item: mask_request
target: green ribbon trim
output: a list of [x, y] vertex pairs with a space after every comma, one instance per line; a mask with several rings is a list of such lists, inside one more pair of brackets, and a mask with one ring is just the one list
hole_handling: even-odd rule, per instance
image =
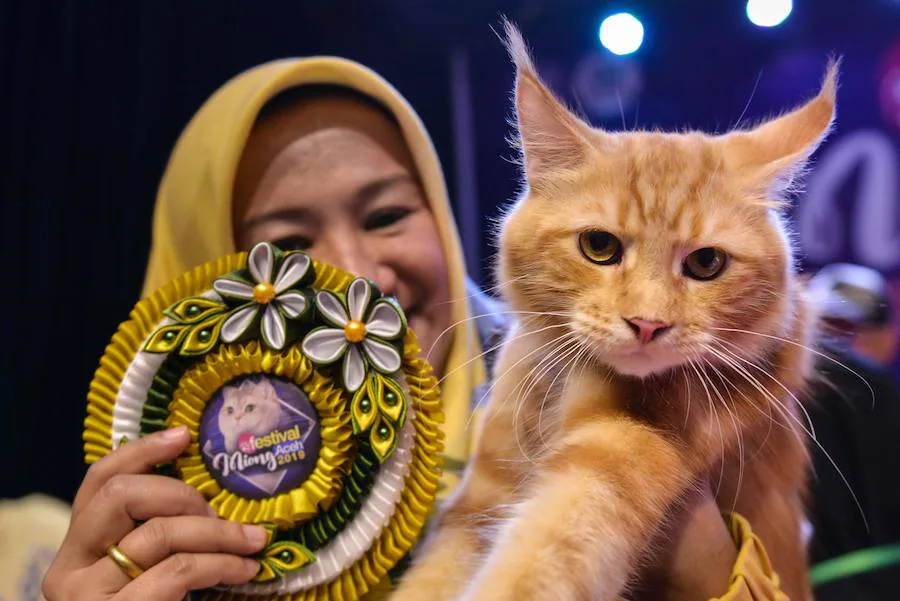
[[[334, 505], [326, 512], [318, 515], [298, 528], [278, 532], [274, 539], [297, 542], [312, 552], [323, 547], [347, 526], [349, 522], [355, 517], [374, 484], [381, 463], [365, 436], [360, 436], [359, 451], [344, 482], [343, 490]], [[198, 361], [200, 357], [183, 357], [172, 353], [167, 357], [154, 377], [147, 396], [140, 423], [140, 435], [144, 436], [165, 429], [170, 404], [182, 375]], [[168, 475], [177, 476], [173, 463], [157, 467], [158, 471]]]
[[817, 587], [831, 582], [848, 578], [862, 574], [876, 571], [900, 564], [900, 544], [894, 544], [857, 550], [841, 556], [821, 562], [812, 567], [810, 574], [813, 586]]
[[201, 357], [183, 357], [172, 352], [164, 361], [155, 375], [148, 391], [140, 422], [140, 436], [145, 436], [166, 428], [166, 420], [169, 414], [169, 406], [179, 382], [184, 373], [198, 361]]
[[352, 465], [350, 473], [344, 481], [344, 487], [339, 498], [327, 512], [318, 515], [298, 528], [281, 533], [275, 538], [296, 541], [312, 551], [316, 551], [327, 544], [349, 524], [358, 512], [371, 490], [380, 467], [380, 463], [374, 451], [366, 441], [361, 441], [357, 457]]

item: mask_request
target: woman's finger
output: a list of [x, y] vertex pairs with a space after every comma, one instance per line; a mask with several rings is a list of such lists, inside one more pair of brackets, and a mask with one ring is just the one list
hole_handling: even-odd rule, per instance
[[[261, 526], [243, 525], [225, 520], [192, 516], [153, 518], [130, 533], [118, 544], [119, 549], [142, 569], [147, 570], [155, 566], [170, 556], [180, 553], [225, 553], [239, 555], [252, 554], [262, 549], [267, 539], [267, 533]], [[116, 583], [115, 590], [125, 586], [130, 580], [119, 567], [108, 557], [98, 562], [95, 578], [103, 582]]]
[[146, 521], [152, 518], [184, 515], [193, 516], [215, 516], [214, 512], [201, 494], [197, 490], [181, 481], [170, 477], [143, 474], [139, 475], [117, 475], [109, 479], [73, 521], [57, 560], [75, 568], [91, 565], [104, 556], [109, 546], [120, 542], [135, 526], [135, 521]]
[[208, 588], [221, 584], [239, 584], [247, 582], [255, 576], [259, 569], [258, 562], [231, 554], [179, 553], [169, 557], [126, 585], [114, 598], [115, 601], [132, 601], [136, 599], [151, 599], [155, 601], [182, 601], [189, 591]]
[[77, 516], [94, 496], [114, 475], [147, 473], [155, 466], [178, 457], [188, 444], [189, 436], [185, 426], [158, 432], [122, 446], [115, 451], [93, 464], [89, 469], [73, 503], [73, 516]]

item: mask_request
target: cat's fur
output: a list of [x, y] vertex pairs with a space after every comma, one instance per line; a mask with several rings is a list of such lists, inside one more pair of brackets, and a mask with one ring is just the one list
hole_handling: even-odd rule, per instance
[[247, 432], [257, 436], [265, 436], [277, 428], [282, 417], [282, 409], [274, 386], [265, 378], [258, 381], [245, 380], [236, 386], [230, 385], [223, 388], [223, 404], [218, 416], [218, 427], [224, 439], [226, 452], [231, 453], [236, 450], [239, 437]]
[[[527, 190], [503, 221], [500, 239], [499, 287], [519, 317], [502, 350], [494, 387], [464, 483], [443, 509], [435, 529], [393, 600], [539, 601], [613, 599], [626, 590], [668, 510], [702, 474], [709, 474], [721, 509], [741, 512], [760, 536], [787, 593], [795, 601], [810, 598], [801, 528], [808, 463], [806, 423], [798, 403], [812, 370], [814, 318], [797, 277], [782, 214], [786, 198], [809, 156], [830, 130], [834, 114], [837, 64], [830, 65], [820, 93], [804, 106], [752, 129], [715, 136], [700, 133], [608, 132], [591, 128], [560, 104], [538, 78], [519, 32], [508, 26], [508, 47], [518, 70], [515, 103]], [[621, 263], [603, 266], [588, 261], [579, 250], [578, 233], [590, 229], [612, 232], [624, 243]], [[702, 247], [719, 247], [731, 256], [719, 278], [697, 282], [681, 274], [685, 254]], [[641, 344], [624, 319], [641, 318], [674, 326], [656, 339]]]

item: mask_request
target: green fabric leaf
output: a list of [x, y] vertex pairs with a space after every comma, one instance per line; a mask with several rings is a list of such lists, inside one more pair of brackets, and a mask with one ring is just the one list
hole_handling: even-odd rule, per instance
[[165, 310], [164, 314], [174, 320], [182, 324], [193, 324], [204, 320], [217, 313], [221, 313], [227, 311], [227, 307], [216, 301], [208, 299], [204, 297], [188, 297], [177, 302]]

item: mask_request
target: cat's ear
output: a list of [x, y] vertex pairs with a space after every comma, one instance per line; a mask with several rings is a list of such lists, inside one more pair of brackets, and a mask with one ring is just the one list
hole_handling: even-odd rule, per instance
[[514, 100], [518, 137], [511, 142], [521, 150], [525, 174], [530, 185], [537, 186], [554, 179], [566, 179], [587, 159], [591, 151], [591, 145], [588, 139], [590, 127], [572, 113], [553, 94], [541, 80], [537, 73], [522, 35], [512, 23], [504, 19], [505, 44], [516, 69]]
[[266, 378], [262, 378], [257, 385], [261, 387], [264, 398], [272, 398], [277, 396], [274, 386], [270, 380]]
[[731, 133], [723, 137], [726, 162], [730, 167], [746, 172], [768, 187], [776, 195], [790, 189], [794, 181], [803, 171], [809, 158], [831, 131], [835, 116], [836, 97], [840, 59], [832, 59], [829, 63], [819, 93], [812, 99], [800, 107], [751, 130]]

